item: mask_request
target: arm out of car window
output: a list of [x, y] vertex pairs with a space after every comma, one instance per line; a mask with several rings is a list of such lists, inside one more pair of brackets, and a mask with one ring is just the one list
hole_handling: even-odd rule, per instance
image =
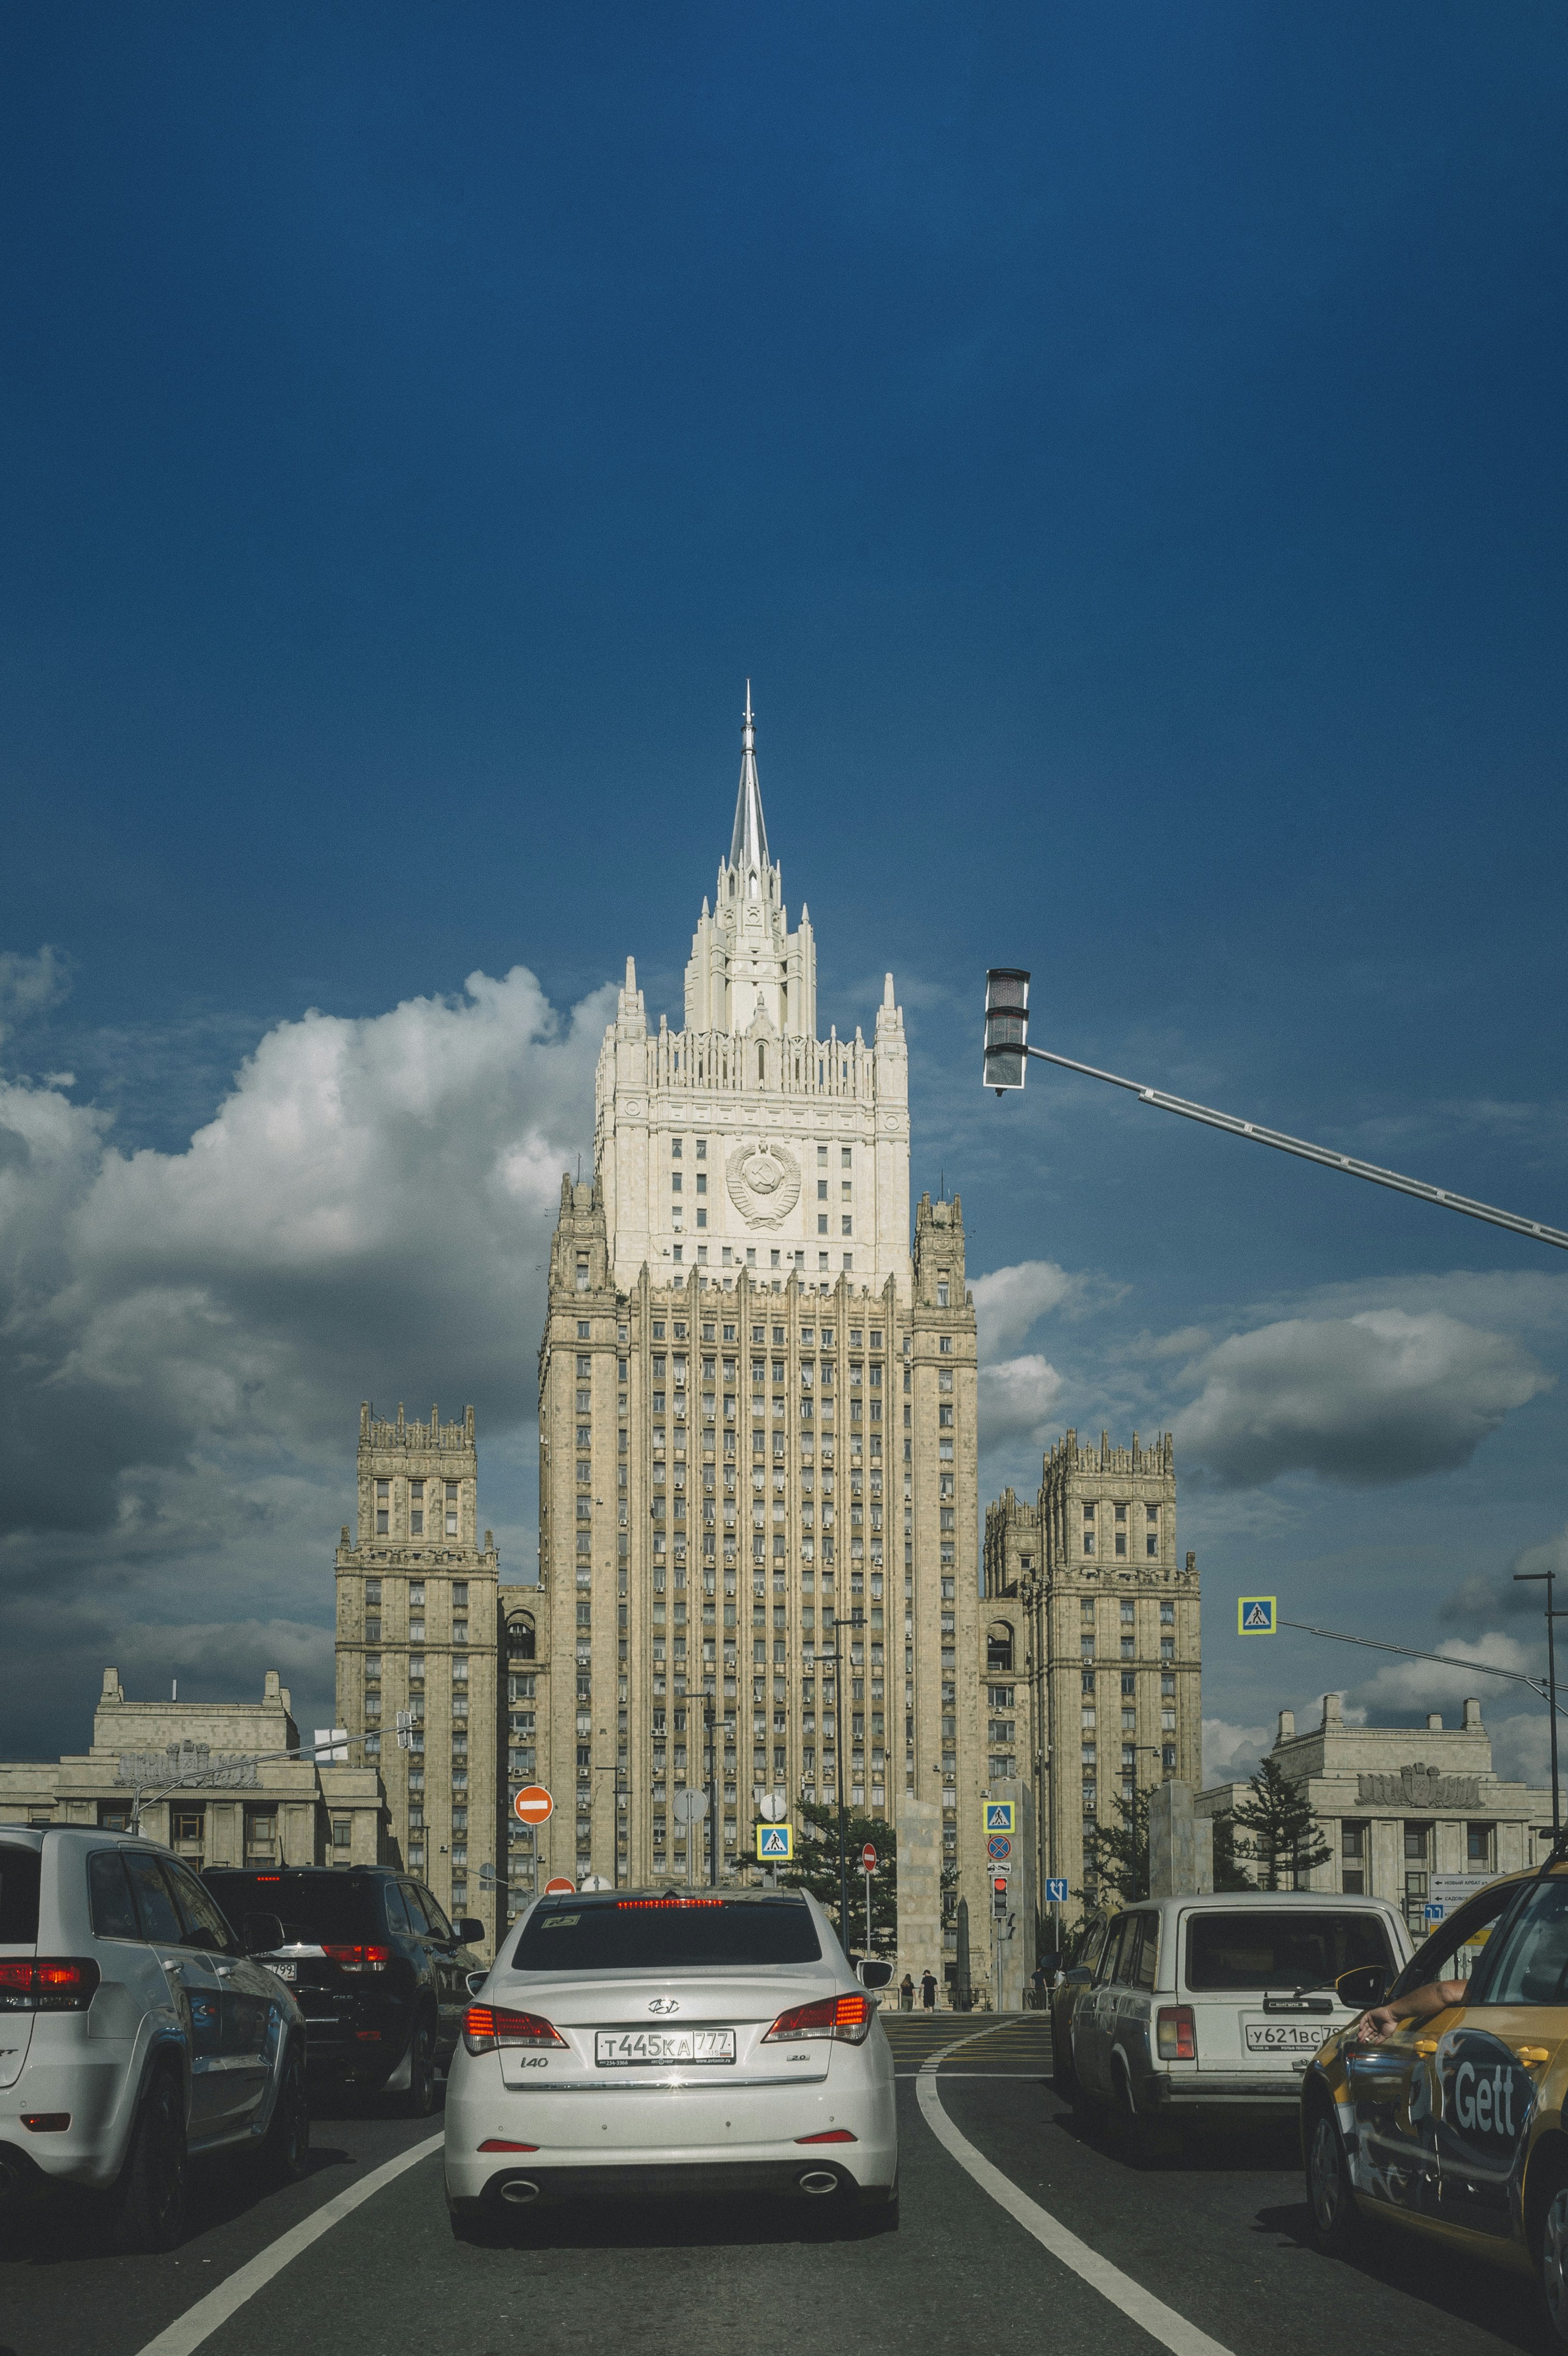
[[1465, 2002], [1469, 1982], [1456, 1979], [1440, 1979], [1424, 1984], [1363, 2014], [1355, 2032], [1361, 2042], [1379, 2043], [1396, 2031], [1402, 2020], [1428, 2018]]

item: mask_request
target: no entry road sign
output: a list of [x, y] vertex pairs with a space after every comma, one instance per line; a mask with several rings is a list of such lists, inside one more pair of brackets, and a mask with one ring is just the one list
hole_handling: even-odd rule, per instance
[[878, 1860], [877, 1852], [873, 1845], [867, 1843], [862, 1847], [861, 1859], [864, 1872], [869, 1874], [875, 1870]]
[[520, 1821], [529, 1826], [537, 1826], [545, 1822], [553, 1813], [553, 1803], [550, 1793], [544, 1786], [530, 1785], [518, 1790], [512, 1803], [513, 1812]]

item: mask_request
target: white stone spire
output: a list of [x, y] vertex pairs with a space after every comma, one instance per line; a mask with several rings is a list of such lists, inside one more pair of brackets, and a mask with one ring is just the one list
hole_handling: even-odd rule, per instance
[[756, 875], [758, 886], [767, 876], [769, 862], [756, 758], [754, 718], [748, 678], [743, 725], [742, 761], [729, 859], [730, 866], [743, 875]]

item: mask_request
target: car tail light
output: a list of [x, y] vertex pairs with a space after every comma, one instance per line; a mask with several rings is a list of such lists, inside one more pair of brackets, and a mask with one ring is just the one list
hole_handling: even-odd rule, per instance
[[502, 2049], [544, 2046], [565, 2047], [566, 2040], [542, 2017], [478, 2003], [469, 2006], [464, 2019], [463, 2037], [467, 2051], [473, 2055]]
[[532, 2153], [537, 2151], [538, 2147], [531, 2143], [513, 2141], [492, 2136], [483, 2141], [478, 2147], [480, 2152], [503, 2152]]
[[49, 2012], [86, 2010], [101, 1980], [99, 1966], [91, 1958], [59, 1957], [0, 1958], [0, 2012]]
[[863, 2042], [868, 2034], [875, 2010], [865, 1995], [855, 1994], [831, 1997], [811, 2004], [794, 2008], [780, 2014], [760, 2041], [790, 2041], [800, 2039], [831, 2038], [852, 2044]]
[[841, 2144], [853, 2143], [858, 2139], [849, 2131], [844, 2129], [834, 2129], [796, 2138], [796, 2143], [800, 2145]]
[[392, 1956], [392, 1949], [386, 1945], [328, 1944], [323, 1943], [322, 1954], [347, 1972], [381, 1972], [386, 1969]]
[[1160, 2007], [1156, 2016], [1156, 2040], [1158, 2057], [1167, 2060], [1195, 2061], [1197, 2057], [1194, 2012], [1190, 2007]]

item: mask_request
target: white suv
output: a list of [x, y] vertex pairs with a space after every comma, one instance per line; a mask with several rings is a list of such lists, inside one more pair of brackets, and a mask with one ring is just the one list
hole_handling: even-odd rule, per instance
[[309, 2125], [305, 2093], [305, 2022], [291, 1993], [249, 1953], [281, 1944], [281, 1926], [270, 1916], [247, 1917], [242, 1941], [191, 1869], [152, 1842], [93, 1828], [0, 1826], [0, 2214], [60, 2181], [108, 2194], [115, 2242], [122, 2250], [167, 2250], [184, 2231], [188, 2154], [249, 2146], [275, 2178], [299, 2179], [308, 2164]]
[[1355, 1965], [1380, 1965], [1391, 1978], [1410, 1957], [1410, 1939], [1397, 1908], [1382, 1899], [1334, 1893], [1246, 1891], [1142, 1901], [1112, 1921], [1093, 1966], [1066, 1973], [1066, 2037], [1056, 2031], [1057, 2088], [1070, 2100], [1105, 2108], [1135, 2131], [1153, 2121], [1258, 2111], [1294, 2115], [1303, 2075], [1322, 2042], [1355, 2015], [1335, 1994], [1334, 1981]]

